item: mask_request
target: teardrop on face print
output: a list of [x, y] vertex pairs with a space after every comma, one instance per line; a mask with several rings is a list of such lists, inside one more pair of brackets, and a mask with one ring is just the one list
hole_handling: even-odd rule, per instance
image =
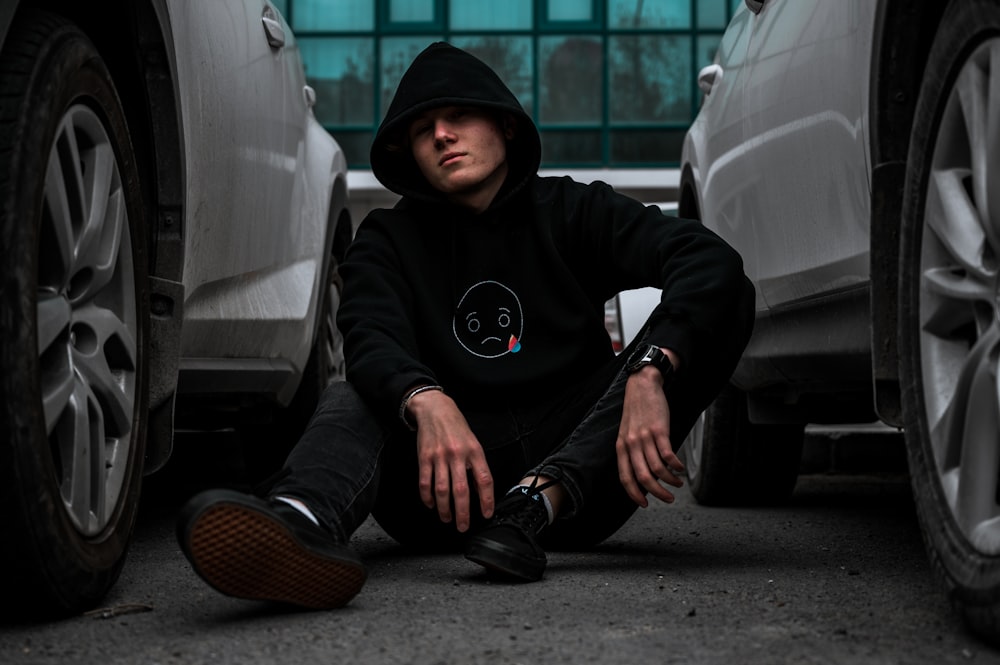
[[471, 286], [457, 305], [453, 322], [453, 330], [458, 341], [467, 351], [480, 358], [496, 358], [518, 351], [523, 330], [523, 321], [520, 301], [511, 289], [495, 281], [483, 281]]

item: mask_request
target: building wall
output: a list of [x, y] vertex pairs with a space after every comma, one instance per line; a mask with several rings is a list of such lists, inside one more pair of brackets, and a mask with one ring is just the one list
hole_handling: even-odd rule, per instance
[[721, 36], [740, 0], [271, 0], [291, 25], [305, 62], [307, 78], [317, 94], [316, 116], [344, 148], [349, 161], [353, 219], [358, 223], [372, 207], [391, 206], [396, 199], [376, 182], [367, 167], [370, 142], [403, 72], [418, 52], [434, 41], [445, 40], [472, 52], [492, 66], [513, 91], [541, 131], [543, 147], [542, 167], [545, 174], [568, 174], [581, 181], [604, 180], [623, 192], [650, 204], [676, 200], [677, 172], [683, 138], [701, 103], [697, 72], [712, 62]]

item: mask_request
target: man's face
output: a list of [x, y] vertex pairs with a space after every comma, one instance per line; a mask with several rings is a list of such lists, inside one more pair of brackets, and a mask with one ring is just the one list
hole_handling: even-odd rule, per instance
[[432, 109], [421, 114], [411, 123], [408, 134], [414, 158], [420, 170], [431, 186], [459, 202], [476, 207], [485, 192], [490, 193], [486, 206], [502, 184], [507, 172], [505, 133], [499, 126], [495, 116], [483, 109], [451, 106]]

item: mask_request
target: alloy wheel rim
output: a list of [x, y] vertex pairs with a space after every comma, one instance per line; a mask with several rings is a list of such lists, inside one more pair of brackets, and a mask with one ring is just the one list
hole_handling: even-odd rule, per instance
[[39, 237], [37, 319], [41, 395], [46, 431], [63, 506], [76, 529], [85, 536], [97, 536], [110, 522], [121, 495], [131, 451], [137, 393], [138, 319], [131, 241], [125, 195], [112, 141], [97, 115], [87, 106], [75, 105], [66, 112], [59, 124], [44, 175], [44, 199]]
[[978, 47], [963, 66], [947, 99], [932, 156], [920, 251], [919, 337], [925, 412], [931, 446], [941, 487], [955, 523], [972, 546], [986, 555], [1000, 554], [1000, 506], [997, 501], [1000, 424], [1000, 306], [998, 302], [998, 264], [1000, 245], [1000, 117], [991, 108], [991, 92], [1000, 89], [1000, 40], [994, 39]]

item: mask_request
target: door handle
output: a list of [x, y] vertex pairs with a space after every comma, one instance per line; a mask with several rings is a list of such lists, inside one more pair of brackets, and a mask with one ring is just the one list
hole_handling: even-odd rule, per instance
[[705, 95], [709, 95], [717, 82], [723, 78], [723, 70], [721, 66], [717, 64], [712, 64], [701, 69], [698, 75], [698, 87]]
[[265, 5], [264, 11], [261, 19], [268, 44], [273, 49], [279, 49], [285, 45], [285, 33], [277, 14], [271, 6]]

